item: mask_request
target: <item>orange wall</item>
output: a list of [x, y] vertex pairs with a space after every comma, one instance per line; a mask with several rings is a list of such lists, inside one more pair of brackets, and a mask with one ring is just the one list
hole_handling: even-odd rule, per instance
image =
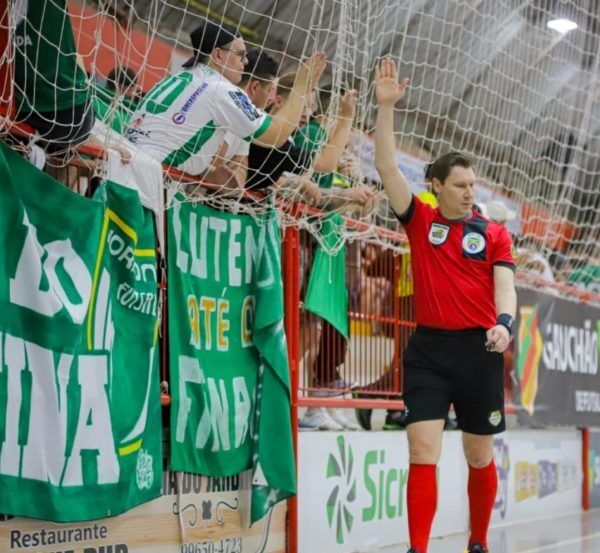
[[151, 37], [143, 32], [134, 29], [128, 32], [117, 24], [113, 18], [101, 15], [93, 9], [74, 2], [69, 2], [69, 9], [78, 51], [83, 58], [87, 70], [96, 77], [105, 78], [111, 69], [119, 65], [127, 65], [137, 72], [139, 81], [144, 91], [149, 90], [156, 82], [169, 73], [173, 48], [156, 37]]
[[574, 238], [577, 230], [574, 225], [556, 217], [553, 217], [544, 210], [524, 204], [521, 210], [521, 217], [522, 223], [521, 236], [533, 236], [547, 246], [558, 250], [563, 251], [571, 240]]

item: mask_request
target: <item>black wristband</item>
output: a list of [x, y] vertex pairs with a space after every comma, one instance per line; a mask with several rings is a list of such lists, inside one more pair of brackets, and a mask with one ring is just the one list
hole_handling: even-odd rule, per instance
[[508, 330], [511, 337], [513, 336], [514, 318], [510, 315], [506, 313], [502, 313], [497, 316], [496, 324], [504, 326]]

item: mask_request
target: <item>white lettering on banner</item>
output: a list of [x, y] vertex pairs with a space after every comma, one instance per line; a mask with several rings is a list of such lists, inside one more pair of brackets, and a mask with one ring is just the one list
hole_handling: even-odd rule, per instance
[[207, 378], [206, 382], [208, 390], [208, 399], [203, 389], [205, 408], [201, 417], [196, 436], [195, 446], [201, 449], [205, 447], [212, 432], [213, 438], [212, 451], [228, 451], [231, 449], [229, 432], [229, 406], [225, 386], [225, 381], [222, 379]]
[[190, 393], [188, 384], [205, 385], [201, 388], [203, 397], [203, 410], [195, 434], [195, 446], [200, 449], [206, 446], [211, 435], [213, 439], [211, 451], [229, 451], [233, 440], [235, 449], [245, 442], [250, 427], [251, 399], [246, 381], [243, 377], [234, 377], [231, 382], [231, 394], [233, 398], [234, 425], [232, 437], [230, 433], [230, 407], [226, 380], [206, 377], [197, 359], [186, 356], [179, 356], [179, 408], [177, 413], [176, 440], [183, 444], [194, 397]]
[[598, 374], [598, 333], [592, 330], [592, 324], [591, 320], [584, 320], [584, 328], [551, 323], [548, 325], [544, 342], [543, 355], [544, 363], [548, 370], [554, 370], [564, 372], [568, 370], [574, 373], [589, 374], [594, 375]]
[[109, 253], [120, 261], [124, 261], [128, 270], [132, 271], [135, 264], [135, 256], [134, 251], [131, 247], [127, 245], [123, 238], [111, 230], [108, 235], [108, 247]]
[[58, 368], [55, 375], [54, 371], [49, 369], [54, 367], [53, 352], [32, 343], [25, 343], [13, 337], [7, 337], [10, 341], [20, 342], [21, 347], [25, 346], [32, 379], [32, 396], [29, 421], [29, 433], [26, 446], [23, 452], [23, 460], [22, 477], [49, 482], [54, 486], [59, 485], [64, 463], [64, 453], [66, 445], [67, 413], [67, 387], [73, 356], [65, 353], [61, 354], [58, 361]]
[[241, 245], [237, 238], [241, 231], [241, 224], [240, 220], [233, 219], [231, 222], [231, 231], [229, 236], [228, 255], [229, 279], [231, 286], [241, 287], [242, 279], [241, 269], [236, 266], [236, 260], [241, 256]]
[[119, 465], [115, 449], [110, 417], [110, 412], [106, 390], [108, 376], [107, 355], [81, 355], [78, 359], [78, 383], [81, 388], [81, 399], [76, 433], [70, 457], [67, 462], [64, 479], [64, 485], [81, 485], [83, 481], [82, 473], [81, 452], [85, 450], [97, 451], [97, 462], [98, 484], [118, 483], [119, 479]]
[[[220, 272], [221, 244], [221, 234], [227, 231], [227, 222], [226, 220], [211, 216], [209, 220], [209, 228], [214, 231], [215, 235], [214, 240], [214, 249], [213, 253], [214, 257], [214, 279], [217, 283], [221, 281]], [[235, 285], [230, 280], [230, 285]], [[229, 276], [232, 271], [228, 271]]]
[[194, 358], [185, 356], [180, 356], [179, 361], [179, 407], [177, 415], [176, 437], [176, 441], [183, 442], [185, 438], [185, 431], [189, 415], [192, 405], [192, 399], [187, 390], [187, 384], [200, 384], [204, 382], [204, 374], [200, 369], [198, 361]]
[[94, 316], [93, 339], [92, 346], [94, 350], [111, 350], [114, 339], [114, 326], [112, 318], [112, 303], [110, 297], [110, 275], [107, 270], [103, 267], [96, 297], [96, 306]]
[[[272, 225], [262, 225], [258, 231], [258, 237], [255, 236], [253, 227], [249, 225], [242, 226], [242, 219], [227, 219], [212, 215], [208, 216], [200, 216], [191, 210], [187, 221], [181, 219], [181, 203], [176, 203], [174, 209], [173, 225], [177, 250], [176, 261], [177, 267], [184, 273], [203, 279], [209, 279], [216, 283], [226, 282], [229, 286], [240, 287], [242, 283], [249, 284], [255, 279], [254, 268], [259, 265], [261, 255], [267, 255], [266, 262], [267, 274], [263, 280], [257, 283], [260, 288], [270, 286], [274, 281], [274, 267], [278, 266], [280, 245], [276, 239]], [[221, 274], [221, 246], [227, 244], [227, 274]], [[185, 251], [183, 237], [185, 232], [189, 232], [189, 251]], [[213, 258], [211, 275], [209, 273], [209, 247], [212, 247]], [[237, 265], [242, 256], [245, 261], [243, 268]], [[270, 248], [264, 247], [267, 239], [270, 243]], [[271, 250], [276, 259], [271, 259]], [[244, 249], [242, 252], [242, 240]]]
[[[104, 354], [91, 354], [74, 356], [66, 353], [57, 353], [17, 337], [0, 333], [0, 372], [7, 370], [7, 397], [5, 433], [0, 452], [0, 473], [7, 475], [49, 482], [53, 485], [74, 486], [83, 486], [82, 451], [90, 451], [96, 454], [98, 485], [119, 482], [120, 470], [115, 448], [106, 389], [108, 373], [108, 357]], [[78, 382], [80, 389], [80, 402], [72, 449], [67, 459], [67, 443], [68, 412], [67, 391], [71, 370], [74, 366], [78, 367]], [[21, 447], [23, 451], [22, 467], [18, 468]], [[23, 428], [27, 428], [26, 435], [19, 435]], [[54, 361], [58, 357], [56, 370]]]
[[[208, 219], [203, 217], [200, 226], [200, 236], [204, 238], [200, 240], [197, 239], [197, 234], [198, 226], [196, 222], [197, 220], [197, 214], [193, 212], [190, 215], [190, 242], [192, 249], [192, 259], [191, 274], [201, 279], [207, 279], [207, 264], [206, 237], [208, 233]], [[199, 255], [197, 250], [194, 246], [199, 245], [200, 250]], [[186, 268], [183, 272], [187, 272]]]
[[31, 47], [33, 44], [31, 38], [27, 35], [24, 37], [17, 35], [15, 37], [15, 43], [19, 48], [26, 47]]
[[600, 413], [600, 393], [594, 391], [584, 390], [575, 390], [575, 408], [576, 412], [585, 412]]
[[174, 202], [173, 224], [177, 251], [176, 262], [177, 267], [184, 272], [188, 272], [189, 255], [183, 251], [181, 246], [182, 232], [182, 223], [180, 214], [181, 212], [181, 203], [177, 201]]
[[[272, 251], [276, 252], [275, 255], [277, 255], [278, 249], [278, 245], [273, 234], [273, 226], [268, 226], [268, 232], [264, 232], [264, 227], [262, 227], [259, 239], [259, 251], [265, 254], [270, 250], [264, 247], [264, 240], [271, 240]], [[267, 273], [263, 280], [259, 280], [257, 284], [258, 288], [266, 288], [272, 286], [275, 280], [274, 275], [273, 261], [269, 255], [266, 255], [266, 261]], [[276, 266], [280, 266], [279, 260], [276, 258]]]
[[[38, 242], [37, 231], [24, 214], [23, 224], [28, 231], [18, 261], [15, 277], [10, 279], [9, 286], [10, 302], [47, 316], [55, 316], [64, 306], [75, 323], [81, 324], [86, 316], [90, 299], [92, 284], [91, 276], [84, 263], [72, 247], [70, 240], [53, 241], [43, 246]], [[70, 294], [66, 292], [65, 286], [72, 290]]]
[[2, 355], [0, 359], [0, 373], [7, 369], [7, 398], [11, 399], [7, 402], [6, 411], [4, 441], [1, 446], [0, 453], [0, 474], [19, 477], [19, 457], [20, 453], [19, 438], [19, 419], [22, 400], [21, 372], [25, 369], [25, 352], [22, 340], [15, 339], [11, 336], [0, 333], [0, 343], [4, 344]]
[[122, 283], [118, 286], [117, 293], [117, 299], [124, 307], [132, 309], [133, 311], [140, 312], [147, 315], [156, 315], [156, 304], [157, 298], [156, 294], [148, 292], [140, 292], [131, 287], [128, 283]]
[[155, 282], [157, 278], [156, 273], [156, 267], [154, 262], [150, 263], [140, 263], [136, 261], [134, 249], [127, 245], [123, 238], [112, 230], [110, 229], [107, 240], [109, 253], [120, 261], [124, 261], [128, 270], [131, 271], [136, 281], [149, 282]]
[[[254, 237], [251, 227], [246, 227], [245, 244], [246, 273], [244, 282], [247, 284], [251, 283], [254, 275], [253, 271], [253, 267], [258, 265], [260, 252]], [[264, 232], [264, 227], [262, 227], [260, 233], [261, 237]]]
[[235, 410], [235, 425], [236, 429], [235, 442], [235, 447], [237, 448], [241, 446], [245, 440], [249, 430], [251, 407], [251, 400], [245, 380], [243, 377], [237, 377], [233, 379], [233, 387]]

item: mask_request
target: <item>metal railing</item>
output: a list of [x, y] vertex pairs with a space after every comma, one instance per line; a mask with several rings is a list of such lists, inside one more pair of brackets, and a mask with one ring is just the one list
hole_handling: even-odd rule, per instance
[[[406, 236], [383, 228], [375, 229], [381, 241], [356, 240], [348, 245], [346, 256], [348, 302], [349, 340], [341, 339], [332, 328], [304, 307], [304, 295], [315, 247], [314, 239], [296, 225], [285, 227], [282, 246], [282, 263], [285, 309], [285, 323], [290, 367], [292, 420], [296, 453], [298, 442], [298, 408], [311, 406], [394, 409], [402, 409], [402, 353], [415, 326], [412, 290], [408, 283], [410, 276], [409, 254], [400, 254], [381, 245], [383, 241], [395, 245], [406, 245]], [[78, 152], [88, 159], [71, 159], [66, 167], [54, 170], [52, 176], [83, 195], [92, 195], [95, 164], [107, 156], [101, 147], [87, 145], [79, 148]], [[168, 347], [166, 273], [160, 269], [159, 290], [163, 301], [161, 349], [161, 380], [168, 382]], [[531, 285], [555, 288], [581, 302], [600, 302], [600, 297], [562, 284], [553, 284], [518, 272], [518, 279]], [[288, 551], [294, 553], [297, 549], [297, 499], [289, 499], [288, 535]], [[309, 206], [286, 203], [277, 206], [293, 218], [305, 215], [319, 217], [327, 214]], [[165, 175], [174, 180], [212, 187], [196, 178], [165, 166]], [[347, 228], [360, 231], [372, 227], [360, 221], [344, 217]], [[25, 126], [11, 124], [11, 132], [26, 137], [32, 131]], [[260, 199], [260, 194], [245, 192], [250, 199]], [[163, 393], [163, 406], [169, 406], [170, 398]]]

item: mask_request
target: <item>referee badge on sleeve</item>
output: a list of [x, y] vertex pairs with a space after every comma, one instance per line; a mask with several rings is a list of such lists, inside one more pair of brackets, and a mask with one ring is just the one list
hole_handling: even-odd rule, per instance
[[430, 242], [434, 245], [439, 245], [443, 244], [446, 240], [448, 236], [450, 228], [449, 226], [434, 222], [431, 226], [429, 232], [428, 238]]

